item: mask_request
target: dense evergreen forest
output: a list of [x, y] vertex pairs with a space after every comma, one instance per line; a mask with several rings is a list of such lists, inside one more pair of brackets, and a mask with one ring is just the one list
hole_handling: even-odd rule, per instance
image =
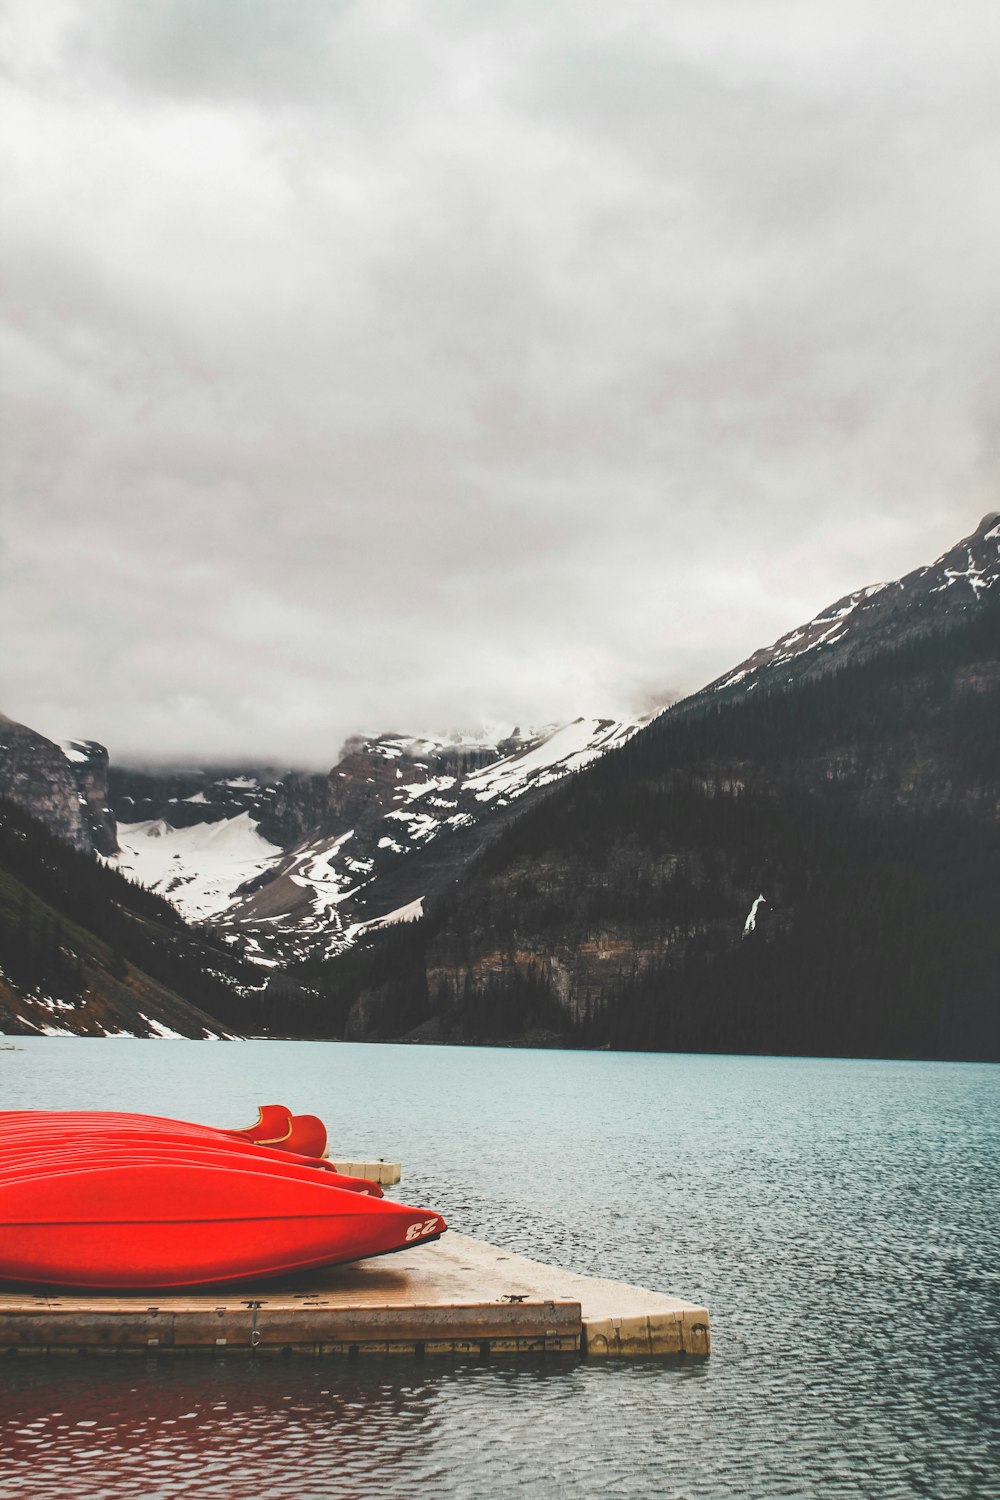
[[[986, 602], [953, 629], [928, 635], [816, 680], [662, 716], [621, 750], [561, 785], [490, 847], [452, 895], [413, 927], [374, 936], [365, 947], [313, 971], [333, 1000], [326, 1024], [332, 1032], [492, 1041], [545, 1035], [569, 1046], [950, 1058], [1000, 1058], [1000, 610]], [[763, 896], [750, 932], [744, 925], [757, 896]], [[325, 1029], [318, 1010], [311, 1029]]]

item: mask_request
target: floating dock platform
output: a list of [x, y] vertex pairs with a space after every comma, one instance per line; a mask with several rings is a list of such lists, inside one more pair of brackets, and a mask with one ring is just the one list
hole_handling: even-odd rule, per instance
[[382, 1186], [393, 1186], [401, 1181], [401, 1164], [387, 1162], [383, 1160], [373, 1161], [362, 1161], [340, 1158], [331, 1163], [337, 1171], [343, 1174], [375, 1182]]
[[227, 1353], [341, 1355], [379, 1354], [472, 1356], [536, 1353], [589, 1357], [661, 1355], [708, 1355], [712, 1343], [707, 1309], [663, 1294], [558, 1269], [449, 1230], [440, 1241], [388, 1256], [314, 1272], [293, 1281], [193, 1292], [132, 1294], [0, 1292], [0, 1353]]

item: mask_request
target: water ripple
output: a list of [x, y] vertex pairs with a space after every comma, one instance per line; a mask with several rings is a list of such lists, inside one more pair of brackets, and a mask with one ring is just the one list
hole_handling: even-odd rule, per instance
[[727, 1500], [734, 1496], [812, 1500], [996, 1500], [1000, 1493], [1000, 1269], [1000, 1069], [974, 1066], [275, 1044], [93, 1043], [49, 1039], [26, 1043], [16, 1069], [0, 1057], [5, 1104], [153, 1108], [190, 1117], [238, 1121], [271, 1096], [325, 1115], [349, 1150], [404, 1158], [406, 1198], [441, 1208], [454, 1227], [571, 1267], [646, 1284], [708, 1302], [716, 1351], [708, 1363], [434, 1362], [201, 1359], [9, 1360], [0, 1367], [0, 1500], [144, 1497], [443, 1497], [545, 1496]]

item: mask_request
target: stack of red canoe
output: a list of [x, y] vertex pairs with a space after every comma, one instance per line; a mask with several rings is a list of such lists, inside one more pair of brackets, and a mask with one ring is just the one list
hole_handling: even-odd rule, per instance
[[293, 1116], [281, 1106], [264, 1106], [254, 1127], [230, 1131], [154, 1116], [108, 1112], [0, 1111], [0, 1281], [70, 1288], [178, 1288], [274, 1276], [383, 1254], [435, 1239], [447, 1228], [438, 1213], [388, 1201], [375, 1183], [340, 1175], [321, 1155], [326, 1143], [325, 1128], [314, 1116]]

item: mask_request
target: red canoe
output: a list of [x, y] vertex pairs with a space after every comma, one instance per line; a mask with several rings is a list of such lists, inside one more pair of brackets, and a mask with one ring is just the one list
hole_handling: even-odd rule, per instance
[[258, 1119], [252, 1126], [225, 1132], [234, 1136], [241, 1136], [258, 1143], [306, 1156], [322, 1157], [327, 1149], [327, 1133], [324, 1123], [315, 1115], [294, 1115], [283, 1105], [265, 1105], [258, 1108]]
[[23, 1112], [0, 1114], [0, 1282], [95, 1289], [163, 1289], [229, 1283], [296, 1272], [387, 1253], [438, 1238], [447, 1226], [436, 1212], [388, 1201], [374, 1184], [344, 1178], [318, 1160], [268, 1148], [220, 1131], [157, 1117], [75, 1113]]
[[323, 1122], [314, 1115], [294, 1115], [283, 1105], [264, 1105], [259, 1108], [257, 1121], [251, 1126], [238, 1129], [225, 1129], [141, 1114], [111, 1111], [76, 1112], [66, 1111], [34, 1111], [0, 1112], [0, 1134], [22, 1123], [45, 1123], [51, 1128], [69, 1131], [87, 1125], [102, 1125], [106, 1128], [116, 1130], [126, 1126], [167, 1125], [177, 1129], [250, 1142], [304, 1156], [322, 1157], [327, 1147], [327, 1133]]
[[0, 1180], [0, 1281], [70, 1288], [178, 1288], [274, 1276], [383, 1254], [438, 1238], [447, 1226], [437, 1213], [347, 1191], [293, 1166], [290, 1172], [245, 1170], [231, 1162], [171, 1155], [165, 1152], [136, 1160], [120, 1152], [23, 1163], [21, 1172], [6, 1170]]
[[43, 1127], [26, 1125], [0, 1130], [0, 1178], [8, 1161], [19, 1162], [47, 1156], [65, 1156], [96, 1148], [106, 1151], [114, 1146], [129, 1147], [132, 1154], [140, 1156], [165, 1146], [197, 1153], [227, 1154], [233, 1160], [252, 1170], [257, 1166], [267, 1169], [273, 1164], [301, 1167], [344, 1189], [379, 1197], [384, 1196], [381, 1187], [372, 1181], [339, 1173], [330, 1162], [311, 1157], [300, 1157], [241, 1139], [232, 1139], [221, 1133], [198, 1133], [180, 1128], [172, 1131], [166, 1121], [162, 1127], [120, 1125], [111, 1132], [99, 1125], [83, 1125], [54, 1132]]

